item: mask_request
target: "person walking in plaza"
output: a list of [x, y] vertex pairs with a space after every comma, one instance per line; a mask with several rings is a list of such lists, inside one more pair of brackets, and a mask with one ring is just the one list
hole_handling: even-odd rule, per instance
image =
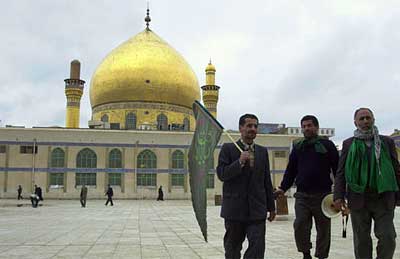
[[30, 195], [30, 197], [31, 203], [33, 208], [37, 208], [39, 201], [39, 197], [35, 194], [34, 193]]
[[37, 208], [40, 200], [43, 200], [42, 193], [42, 192], [41, 188], [36, 185], [34, 185], [34, 193], [30, 195], [30, 199], [31, 201], [32, 207]]
[[108, 197], [106, 202], [105, 205], [107, 206], [110, 201], [111, 205], [112, 207], [113, 205], [113, 199], [112, 201], [113, 194], [113, 190], [110, 184], [108, 184], [108, 188], [105, 194]]
[[163, 196], [164, 198], [163, 189], [162, 191], [162, 186], [160, 186], [158, 190], [158, 194], [157, 201], [163, 201], [164, 200]]
[[[275, 206], [273, 196], [273, 189], [271, 180], [267, 148], [254, 143], [257, 134], [258, 122], [258, 118], [252, 114], [243, 114], [239, 120], [239, 128], [241, 135], [241, 139], [235, 143], [224, 143], [220, 151], [217, 169], [218, 178], [223, 182], [223, 192], [221, 212], [221, 217], [224, 218], [225, 230], [224, 240], [225, 258], [234, 259], [240, 258], [241, 254], [242, 244], [247, 236], [248, 242], [248, 247], [244, 254], [244, 258], [264, 258], [265, 250], [265, 241], [266, 219], [273, 221], [275, 217]], [[242, 152], [235, 146], [237, 145], [244, 151]]]
[[[358, 108], [354, 114], [354, 123], [356, 127], [353, 137], [344, 140], [340, 157], [338, 171], [335, 180], [334, 197], [334, 201], [336, 209], [341, 209], [346, 207], [348, 203], [353, 231], [353, 242], [355, 259], [372, 259], [373, 249], [371, 235], [371, 231], [372, 221], [374, 221], [374, 233], [378, 240], [376, 251], [378, 259], [389, 259], [393, 258], [396, 245], [396, 234], [394, 224], [394, 213], [396, 202], [396, 191], [398, 193], [400, 186], [400, 168], [394, 141], [388, 136], [379, 135], [378, 129], [375, 125], [375, 118], [373, 112], [368, 108]], [[345, 201], [345, 196], [347, 199], [347, 204]]]
[[294, 233], [297, 250], [302, 253], [304, 259], [312, 259], [310, 251], [312, 247], [311, 238], [312, 221], [314, 217], [317, 233], [315, 255], [318, 258], [328, 258], [330, 248], [331, 236], [331, 221], [323, 213], [321, 207], [321, 202], [325, 195], [332, 192], [332, 185], [331, 172], [334, 176], [337, 170], [339, 155], [336, 147], [333, 142], [325, 138], [318, 136], [319, 126], [318, 119], [312, 115], [306, 115], [301, 120], [301, 127], [303, 132], [304, 138], [294, 142], [292, 150], [289, 157], [289, 161], [282, 182], [275, 192], [276, 195], [283, 195], [295, 182], [297, 187], [295, 195], [295, 210]]
[[23, 190], [21, 185], [18, 185], [17, 193], [18, 193], [17, 199], [19, 200], [23, 199], [22, 194], [22, 190]]
[[41, 187], [40, 187], [36, 185], [35, 186], [35, 194], [38, 196], [39, 200], [39, 201], [43, 201], [42, 191]]
[[82, 185], [81, 189], [80, 198], [81, 207], [86, 207], [86, 202], [88, 189], [87, 188], [85, 185]]

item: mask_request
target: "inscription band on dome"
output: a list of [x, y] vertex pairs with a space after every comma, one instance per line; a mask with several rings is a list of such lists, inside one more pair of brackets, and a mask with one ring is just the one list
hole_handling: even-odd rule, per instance
[[120, 102], [116, 103], [112, 103], [100, 105], [94, 108], [93, 109], [93, 113], [110, 110], [119, 109], [151, 109], [170, 111], [177, 112], [189, 115], [194, 116], [193, 112], [191, 109], [171, 104], [165, 104], [146, 102]]

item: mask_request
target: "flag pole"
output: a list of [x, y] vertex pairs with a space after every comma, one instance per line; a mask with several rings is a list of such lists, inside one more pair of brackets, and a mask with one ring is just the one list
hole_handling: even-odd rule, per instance
[[224, 133], [229, 137], [232, 142], [240, 152], [244, 152], [243, 151], [241, 148], [232, 137], [228, 132], [224, 130]]

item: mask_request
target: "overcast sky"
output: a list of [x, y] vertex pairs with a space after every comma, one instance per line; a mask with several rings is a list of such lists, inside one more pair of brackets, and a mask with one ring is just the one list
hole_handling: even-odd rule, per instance
[[[382, 133], [391, 134], [395, 128], [399, 128], [400, 64], [400, 1], [347, 1], [307, 1], [303, 0], [271, 1], [227, 1], [205, 0], [201, 1], [153, 0], [150, 4], [152, 22], [150, 28], [181, 53], [192, 67], [202, 86], [205, 81], [204, 69], [210, 57], [217, 69], [216, 82], [221, 88], [218, 109], [218, 118], [227, 129], [236, 129], [238, 117], [242, 114], [248, 112], [257, 114], [261, 122], [284, 123], [288, 126], [298, 126], [300, 118], [306, 114], [315, 114], [319, 119], [321, 127], [331, 127], [336, 129], [335, 142], [339, 143], [353, 132], [353, 111], [360, 106], [370, 107], [375, 113], [377, 125]], [[69, 77], [70, 60], [79, 59], [82, 65], [81, 78], [87, 82], [81, 105], [81, 127], [86, 127], [91, 115], [89, 96], [90, 80], [97, 66], [110, 51], [145, 28], [146, 1], [138, 0], [79, 0], [20, 0], [1, 2], [0, 31], [1, 35], [0, 46], [0, 125], [50, 126], [57, 125], [64, 126], [66, 99], [64, 93], [64, 79]]]

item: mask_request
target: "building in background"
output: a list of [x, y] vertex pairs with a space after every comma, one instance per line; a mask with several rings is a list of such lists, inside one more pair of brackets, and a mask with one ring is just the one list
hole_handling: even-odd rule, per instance
[[399, 159], [400, 157], [400, 131], [398, 129], [394, 129], [394, 131], [391, 135], [391, 136], [393, 139], [396, 145], [396, 148]]
[[[220, 87], [215, 84], [216, 67], [210, 61], [205, 70], [206, 82], [201, 88], [191, 67], [179, 53], [149, 28], [150, 16], [147, 12], [145, 30], [141, 32], [110, 52], [97, 68], [90, 81], [90, 99], [92, 110], [92, 117], [86, 129], [79, 125], [81, 99], [86, 82], [79, 77], [81, 64], [77, 59], [71, 62], [70, 78], [65, 79], [66, 109], [66, 127], [39, 127], [29, 128], [10, 126], [0, 129], [0, 198], [14, 198], [18, 185], [22, 185], [24, 192], [33, 192], [34, 183], [43, 188], [45, 198], [78, 198], [83, 184], [89, 187], [88, 198], [103, 198], [105, 189], [109, 183], [113, 186], [115, 198], [154, 199], [157, 195], [157, 187], [161, 185], [165, 188], [165, 199], [189, 199], [190, 193], [187, 166], [187, 155], [195, 127], [195, 122], [192, 110], [192, 103], [202, 97], [205, 106], [216, 118]], [[257, 143], [268, 147], [273, 183], [279, 184], [286, 166], [292, 141], [302, 135], [298, 128], [286, 128], [284, 124], [261, 123]], [[215, 170], [211, 170], [207, 177], [208, 198], [222, 192], [221, 185], [215, 174]], [[214, 154], [214, 168], [217, 163], [219, 149], [222, 143], [230, 141], [224, 134]], [[327, 130], [326, 135], [333, 136], [334, 129], [320, 129]], [[240, 133], [232, 133], [234, 138], [239, 139]]]

